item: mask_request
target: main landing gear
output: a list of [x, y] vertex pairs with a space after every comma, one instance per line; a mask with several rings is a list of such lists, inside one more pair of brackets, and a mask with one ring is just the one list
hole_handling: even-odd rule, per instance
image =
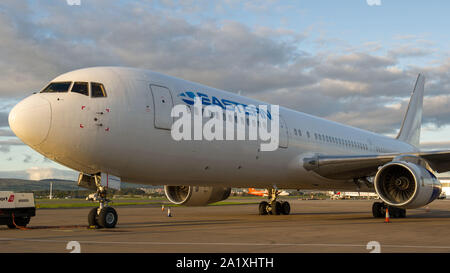
[[372, 212], [374, 217], [377, 218], [382, 218], [386, 217], [386, 208], [388, 209], [389, 215], [392, 218], [405, 218], [406, 216], [406, 209], [399, 208], [390, 206], [382, 202], [375, 202], [372, 207]]
[[280, 192], [276, 189], [272, 188], [268, 190], [269, 194], [268, 195], [269, 201], [264, 201], [259, 204], [259, 214], [262, 215], [272, 214], [273, 215], [278, 215], [282, 214], [287, 215], [290, 213], [290, 206], [289, 202], [285, 201], [281, 201], [281, 202], [276, 200], [279, 193]]
[[96, 192], [89, 195], [86, 199], [91, 201], [95, 201], [99, 202], [99, 207], [91, 209], [88, 215], [88, 223], [90, 227], [113, 228], [117, 225], [118, 217], [116, 210], [108, 205], [110, 201], [107, 197], [107, 187], [102, 186], [100, 182], [102, 176], [98, 175], [92, 175], [80, 174], [78, 181], [78, 185], [86, 188], [96, 190]]

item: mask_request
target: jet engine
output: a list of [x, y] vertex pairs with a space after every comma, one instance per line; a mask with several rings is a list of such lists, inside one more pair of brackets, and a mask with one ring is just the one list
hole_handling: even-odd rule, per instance
[[192, 206], [204, 206], [208, 204], [224, 200], [229, 197], [231, 192], [231, 188], [221, 187], [214, 187], [192, 186], [168, 186], [164, 186], [165, 194], [169, 201], [175, 204], [181, 205]]
[[404, 161], [394, 161], [382, 166], [378, 171], [375, 177], [374, 182], [375, 189], [380, 198], [388, 205], [407, 209], [418, 208], [427, 205], [437, 198], [441, 194], [442, 187], [435, 175], [424, 166]]

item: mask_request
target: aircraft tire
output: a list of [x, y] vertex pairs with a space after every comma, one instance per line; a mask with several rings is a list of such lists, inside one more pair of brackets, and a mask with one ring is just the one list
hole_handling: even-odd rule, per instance
[[259, 214], [262, 215], [266, 215], [268, 214], [268, 210], [267, 209], [269, 205], [268, 202], [264, 201], [262, 201], [261, 203], [260, 201], [259, 208]]
[[388, 209], [390, 217], [395, 218], [399, 218], [399, 213], [397, 212], [399, 212], [397, 208], [393, 207], [389, 207]]
[[118, 216], [114, 208], [110, 207], [104, 207], [100, 212], [97, 218], [98, 225], [101, 227], [106, 228], [113, 228], [116, 226], [118, 218]]
[[286, 202], [281, 202], [281, 213], [284, 215], [289, 215], [290, 213], [290, 206], [289, 202], [285, 201]]
[[373, 217], [376, 218], [380, 218], [384, 217], [383, 210], [383, 204], [379, 202], [374, 202], [372, 208]]
[[98, 226], [97, 219], [96, 220], [97, 216], [97, 208], [92, 208], [94, 209], [91, 209], [88, 215], [88, 224], [90, 227], [93, 226]]
[[391, 217], [396, 218], [405, 218], [406, 216], [406, 210], [401, 208], [393, 207], [389, 207], [389, 213]]
[[26, 227], [26, 225], [30, 222], [30, 218], [28, 217], [19, 217], [21, 218], [16, 218], [15, 220], [15, 224], [20, 227]]
[[282, 207], [281, 202], [277, 201], [275, 201], [271, 203], [271, 209], [270, 214], [274, 215], [278, 215], [281, 214], [282, 210]]

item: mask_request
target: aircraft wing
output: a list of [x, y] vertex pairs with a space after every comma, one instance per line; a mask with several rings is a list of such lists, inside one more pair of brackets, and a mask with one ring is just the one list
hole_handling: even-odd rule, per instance
[[317, 154], [303, 159], [303, 165], [306, 170], [313, 171], [324, 177], [332, 179], [350, 179], [371, 176], [375, 175], [379, 167], [393, 160], [398, 157], [405, 157], [420, 158], [426, 161], [434, 171], [439, 173], [443, 172], [450, 171], [450, 150], [444, 151], [435, 151], [408, 153], [372, 154], [374, 155], [351, 155], [347, 156], [343, 155], [323, 155]]
[[430, 165], [432, 169], [439, 173], [443, 172], [450, 171], [450, 151], [446, 150], [447, 151], [439, 151], [421, 152], [419, 153], [419, 157], [421, 157], [427, 161]]

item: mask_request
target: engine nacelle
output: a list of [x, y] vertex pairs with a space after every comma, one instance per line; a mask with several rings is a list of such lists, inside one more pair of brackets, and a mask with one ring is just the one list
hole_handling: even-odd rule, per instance
[[440, 195], [442, 188], [441, 184], [434, 174], [423, 166], [415, 164], [411, 162], [399, 161], [394, 161], [382, 166], [378, 171], [375, 177], [374, 182], [375, 189], [380, 198], [387, 204], [392, 206], [411, 209], [424, 206], [430, 203]]
[[191, 186], [164, 186], [165, 194], [169, 201], [175, 204], [189, 206], [204, 206], [208, 204], [224, 200], [229, 197], [231, 192], [231, 188], [221, 187], [213, 187]]

